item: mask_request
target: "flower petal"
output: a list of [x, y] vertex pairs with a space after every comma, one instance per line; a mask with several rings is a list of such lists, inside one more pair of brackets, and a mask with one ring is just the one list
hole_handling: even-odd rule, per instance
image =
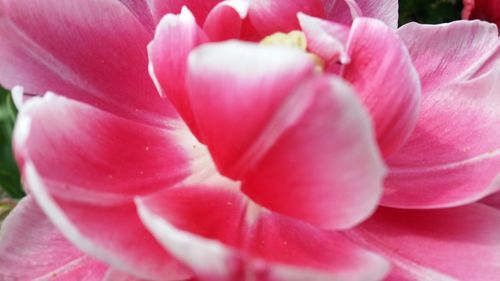
[[291, 48], [283, 47], [265, 47], [252, 44], [233, 41], [229, 42], [205, 45], [197, 49], [189, 56], [187, 80], [191, 107], [202, 139], [207, 146], [219, 170], [223, 175], [236, 179], [256, 161], [288, 123], [293, 122], [291, 115], [275, 124], [275, 129], [264, 137], [260, 137], [262, 132], [283, 101], [302, 80], [313, 73], [313, 63], [309, 56], [302, 52]]
[[363, 224], [355, 229], [348, 232], [347, 236], [390, 260], [394, 266], [389, 279], [396, 280], [497, 280], [500, 273], [500, 219], [500, 211], [480, 204], [473, 204], [464, 207], [435, 210], [402, 210], [386, 208], [380, 208], [377, 213]]
[[385, 184], [385, 193], [382, 201], [384, 205], [401, 207], [422, 208], [449, 207], [473, 202], [491, 193], [500, 188], [500, 133], [498, 129], [500, 125], [500, 96], [498, 92], [500, 85], [500, 72], [498, 68], [476, 79], [452, 84], [423, 96], [420, 118], [412, 135], [403, 148], [386, 160], [390, 167], [390, 172]]
[[45, 181], [40, 176], [32, 162], [26, 161], [23, 171], [25, 182], [39, 205], [51, 220], [64, 235], [82, 251], [120, 270], [145, 279], [162, 280], [179, 280], [190, 277], [191, 273], [178, 263], [166, 252], [162, 248], [145, 228], [137, 216], [136, 209], [133, 202], [113, 202], [97, 204], [85, 203], [66, 198], [62, 198], [50, 193]]
[[243, 21], [247, 15], [249, 2], [245, 0], [227, 0], [222, 2], [221, 2], [212, 9], [207, 18], [203, 26], [204, 31], [206, 32], [211, 41], [222, 41], [232, 39], [237, 39], [240, 37], [243, 23]]
[[278, 32], [291, 32], [289, 31], [300, 29], [300, 26], [297, 17], [298, 12], [321, 18], [324, 17], [324, 5], [322, 0], [255, 0], [250, 1], [249, 16], [250, 21], [256, 32], [263, 37]]
[[163, 125], [165, 118], [175, 116], [175, 112], [169, 103], [160, 99], [148, 75], [147, 66], [146, 46], [152, 36], [129, 10], [120, 1], [108, 0], [89, 0], [77, 4], [71, 0], [3, 0], [0, 10], [0, 82], [4, 87], [11, 88], [17, 85], [22, 85], [27, 93], [40, 94], [50, 90], [124, 116], [156, 125]]
[[158, 82], [161, 94], [167, 96], [196, 136], [198, 136], [197, 130], [191, 110], [191, 106], [187, 94], [185, 77], [187, 66], [187, 59], [192, 49], [208, 40], [207, 36], [196, 23], [194, 17], [188, 8], [183, 8], [179, 15], [167, 14], [160, 22], [157, 27], [155, 37], [148, 47], [153, 79]]
[[411, 23], [405, 25], [397, 31], [408, 48], [413, 61], [422, 81], [422, 90], [424, 95], [432, 91], [454, 82], [459, 82], [477, 77], [491, 69], [497, 67], [500, 56], [500, 41], [496, 26], [485, 22], [475, 21], [459, 21], [450, 23], [437, 25], [426, 25]]
[[47, 218], [29, 194], [27, 198], [23, 198], [2, 224], [0, 235], [0, 280], [44, 280], [55, 279], [63, 281], [80, 280], [101, 280], [107, 270], [107, 266], [82, 253], [69, 243]]
[[150, 6], [149, 5], [150, 0], [118, 0], [121, 2], [129, 9], [146, 28], [152, 32], [154, 31], [155, 24]]
[[180, 13], [183, 7], [187, 7], [193, 13], [197, 23], [201, 25], [204, 23], [206, 18], [209, 13], [221, 0], [206, 0], [202, 1], [198, 0], [149, 0], [153, 15], [156, 21], [159, 22], [164, 15], [169, 14], [176, 14]]
[[178, 140], [179, 131], [175, 128], [163, 129], [134, 122], [118, 117], [85, 104], [49, 93], [42, 98], [32, 98], [20, 113], [14, 134], [14, 143], [16, 156], [21, 166], [28, 158], [36, 164], [37, 168], [46, 181], [50, 181], [50, 192], [76, 200], [103, 202], [129, 200], [136, 194], [146, 194], [176, 184], [191, 174], [190, 157]]
[[351, 61], [343, 67], [341, 74], [347, 81], [351, 82], [361, 97], [365, 106], [369, 109], [375, 125], [378, 144], [385, 157], [400, 148], [408, 138], [415, 126], [418, 115], [421, 94], [420, 81], [406, 49], [396, 33], [379, 20], [364, 18], [357, 18], [352, 26], [347, 48]]
[[385, 168], [377, 148], [369, 118], [351, 89], [339, 79], [331, 77], [321, 77], [305, 83], [283, 107], [291, 107], [299, 103], [306, 106], [294, 123], [287, 127], [262, 159], [244, 176], [242, 190], [253, 200], [259, 204], [274, 211], [306, 221], [322, 228], [335, 229], [350, 227], [369, 216], [377, 205], [382, 191], [382, 181], [385, 174]]
[[204, 186], [187, 186], [170, 190], [137, 200], [139, 212], [143, 221], [169, 251], [194, 270], [201, 280], [234, 280], [242, 281], [255, 280], [259, 281], [270, 280], [276, 281], [309, 280], [377, 280], [383, 277], [387, 269], [385, 262], [376, 256], [355, 246], [348, 240], [338, 233], [322, 231], [304, 223], [271, 213], [262, 209], [247, 200], [236, 190]]
[[360, 16], [378, 19], [382, 21], [390, 27], [394, 29], [398, 27], [398, 0], [338, 0], [336, 1], [326, 1], [325, 10], [326, 8], [326, 19], [339, 23], [350, 25], [356, 16]]

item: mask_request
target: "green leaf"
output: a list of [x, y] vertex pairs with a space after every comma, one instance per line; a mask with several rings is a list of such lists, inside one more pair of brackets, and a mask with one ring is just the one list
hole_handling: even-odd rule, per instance
[[17, 112], [10, 95], [8, 91], [0, 88], [0, 188], [4, 190], [11, 198], [22, 198], [25, 194], [22, 188], [19, 171], [13, 156], [12, 147], [12, 133], [17, 113]]

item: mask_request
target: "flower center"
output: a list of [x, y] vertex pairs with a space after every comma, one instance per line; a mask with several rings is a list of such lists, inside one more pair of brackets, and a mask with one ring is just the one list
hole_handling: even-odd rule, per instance
[[261, 40], [260, 44], [266, 46], [284, 46], [298, 49], [302, 51], [307, 53], [313, 61], [318, 71], [323, 71], [325, 63], [320, 57], [313, 53], [307, 51], [307, 41], [305, 36], [303, 32], [296, 30], [286, 33], [278, 32], [268, 36]]

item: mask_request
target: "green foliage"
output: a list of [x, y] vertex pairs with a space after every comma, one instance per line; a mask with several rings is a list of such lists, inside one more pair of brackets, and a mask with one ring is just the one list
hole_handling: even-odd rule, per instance
[[17, 112], [10, 95], [6, 90], [0, 88], [0, 186], [11, 198], [20, 198], [25, 195], [21, 186], [19, 171], [13, 158], [12, 149], [12, 132]]
[[402, 25], [406, 23], [414, 21], [416, 22], [423, 23], [436, 24], [446, 22], [450, 22], [455, 20], [459, 20], [462, 8], [462, 0], [400, 0], [399, 3], [400, 9], [399, 14], [399, 24]]

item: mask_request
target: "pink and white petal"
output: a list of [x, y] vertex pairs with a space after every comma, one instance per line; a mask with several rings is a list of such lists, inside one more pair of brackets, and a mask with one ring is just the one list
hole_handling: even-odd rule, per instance
[[78, 4], [70, 0], [2, 0], [0, 12], [0, 84], [8, 88], [21, 84], [27, 93], [38, 94], [44, 93], [48, 90], [61, 93], [71, 98], [86, 102], [122, 116], [157, 125], [163, 125], [165, 119], [177, 115], [168, 102], [161, 99], [148, 75], [147, 64], [146, 45], [151, 39], [151, 35], [129, 10], [120, 1], [110, 0], [90, 0]]
[[391, 170], [385, 182], [385, 193], [382, 201], [383, 205], [408, 208], [431, 208], [455, 206], [472, 202], [494, 192], [500, 188], [500, 133], [498, 129], [500, 125], [500, 97], [497, 92], [500, 87], [500, 73], [498, 69], [473, 80], [453, 84], [428, 94], [423, 97], [420, 117], [415, 130], [405, 146], [386, 160]]
[[247, 0], [227, 0], [222, 2], [221, 2], [213, 8], [207, 17], [203, 27], [204, 30], [212, 42], [232, 39], [236, 39], [240, 38], [243, 22], [247, 15], [249, 4]]
[[379, 257], [357, 247], [339, 233], [322, 231], [302, 222], [271, 213], [250, 202], [237, 191], [223, 188], [203, 186], [188, 186], [169, 190], [136, 200], [141, 218], [145, 224], [163, 245], [167, 249], [187, 265], [203, 280], [236, 280], [240, 281], [253, 280], [261, 281], [322, 280], [377, 280], [383, 277], [387, 270], [387, 264]]
[[325, 76], [304, 83], [282, 108], [292, 107], [298, 102], [306, 107], [298, 115], [295, 122], [286, 128], [266, 154], [243, 178], [242, 189], [252, 200], [273, 211], [306, 221], [319, 227], [333, 230], [351, 227], [368, 217], [375, 209], [382, 192], [382, 182], [385, 175], [385, 167], [377, 148], [369, 117], [351, 89], [341, 79]]
[[401, 27], [397, 32], [406, 45], [421, 79], [423, 94], [427, 93], [455, 82], [459, 82], [477, 77], [486, 72], [497, 67], [500, 56], [500, 40], [498, 36], [498, 31], [495, 25], [478, 21], [458, 21], [450, 23], [435, 25], [425, 25], [414, 23], [410, 23]]
[[202, 1], [198, 0], [149, 0], [154, 19], [159, 22], [165, 14], [176, 14], [180, 13], [183, 7], [187, 7], [193, 13], [197, 23], [202, 26], [207, 16], [210, 12], [217, 4], [224, 0], [206, 0]]
[[23, 172], [25, 183], [41, 208], [68, 240], [85, 253], [102, 261], [119, 270], [144, 279], [157, 280], [180, 280], [189, 278], [191, 273], [170, 256], [158, 243], [144, 227], [137, 215], [136, 207], [132, 201], [100, 203], [101, 204], [84, 203], [66, 198], [59, 197], [51, 192], [47, 184], [37, 171], [33, 163], [28, 160], [24, 166]]
[[273, 129], [263, 134], [264, 129], [283, 102], [301, 81], [315, 72], [313, 62], [307, 54], [296, 49], [284, 47], [264, 47], [254, 44], [232, 41], [228, 42], [204, 45], [192, 52], [189, 58], [187, 80], [190, 102], [192, 109], [201, 138], [207, 146], [219, 170], [223, 175], [236, 179], [258, 159], [279, 135], [286, 126], [293, 121], [293, 110], [300, 111], [302, 105], [298, 104], [283, 115], [275, 120]]
[[191, 173], [190, 155], [184, 147], [188, 144], [180, 144], [178, 134], [188, 129], [176, 128], [162, 129], [127, 120], [82, 103], [48, 93], [42, 98], [33, 98], [25, 105], [19, 115], [14, 134], [14, 150], [19, 163], [22, 167], [27, 158], [34, 162], [45, 181], [50, 182], [51, 192], [70, 198], [77, 198], [84, 201], [130, 200], [135, 194], [144, 194], [171, 186], [181, 181]]
[[341, 72], [342, 76], [353, 85], [371, 114], [376, 130], [377, 141], [384, 157], [386, 157], [401, 147], [408, 138], [416, 124], [420, 105], [421, 87], [418, 75], [413, 65], [408, 52], [396, 33], [379, 20], [366, 18], [358, 18], [353, 23], [348, 43], [348, 54], [351, 59], [350, 63], [344, 66]]
[[29, 194], [27, 198], [23, 198], [2, 224], [0, 235], [0, 280], [7, 280], [84, 280], [93, 281], [102, 279], [108, 267], [104, 264], [87, 256], [78, 250], [64, 238], [57, 228], [51, 223]]
[[388, 280], [481, 280], [490, 281], [497, 280], [500, 272], [500, 211], [496, 209], [480, 204], [472, 204], [464, 207], [435, 210], [411, 210], [380, 208], [374, 216], [358, 227], [345, 234], [363, 246], [383, 256], [392, 262], [393, 268]]
[[152, 13], [150, 5], [150, 0], [118, 0], [121, 2], [130, 10], [145, 27], [153, 33], [156, 24], [155, 24]]
[[308, 15], [323, 18], [325, 14], [324, 9], [324, 5], [322, 0], [255, 0], [250, 1], [249, 14], [250, 21], [256, 32], [262, 37], [278, 32], [288, 32], [294, 30], [301, 29], [297, 18], [297, 13], [301, 12]]
[[462, 14], [462, 19], [476, 19], [485, 20], [494, 23], [498, 26], [500, 25], [500, 2], [493, 0], [463, 0], [464, 8]]
[[299, 12], [298, 17], [301, 28], [306, 37], [308, 50], [317, 55], [327, 64], [338, 63], [346, 64], [351, 60], [347, 52], [347, 42], [349, 37], [350, 29], [349, 27], [344, 25], [335, 23], [303, 14]]
[[179, 15], [169, 14], [164, 17], [157, 26], [155, 37], [148, 47], [153, 79], [158, 82], [160, 92], [163, 96], [167, 96], [194, 134], [198, 136], [197, 130], [187, 93], [185, 77], [187, 66], [187, 59], [192, 49], [208, 40], [207, 36], [197, 24], [193, 15], [188, 8], [183, 8]]
[[378, 19], [382, 21], [390, 27], [396, 29], [398, 25], [398, 0], [338, 0], [334, 1], [328, 0], [325, 3], [326, 19], [339, 23], [350, 25], [356, 17], [366, 17]]

